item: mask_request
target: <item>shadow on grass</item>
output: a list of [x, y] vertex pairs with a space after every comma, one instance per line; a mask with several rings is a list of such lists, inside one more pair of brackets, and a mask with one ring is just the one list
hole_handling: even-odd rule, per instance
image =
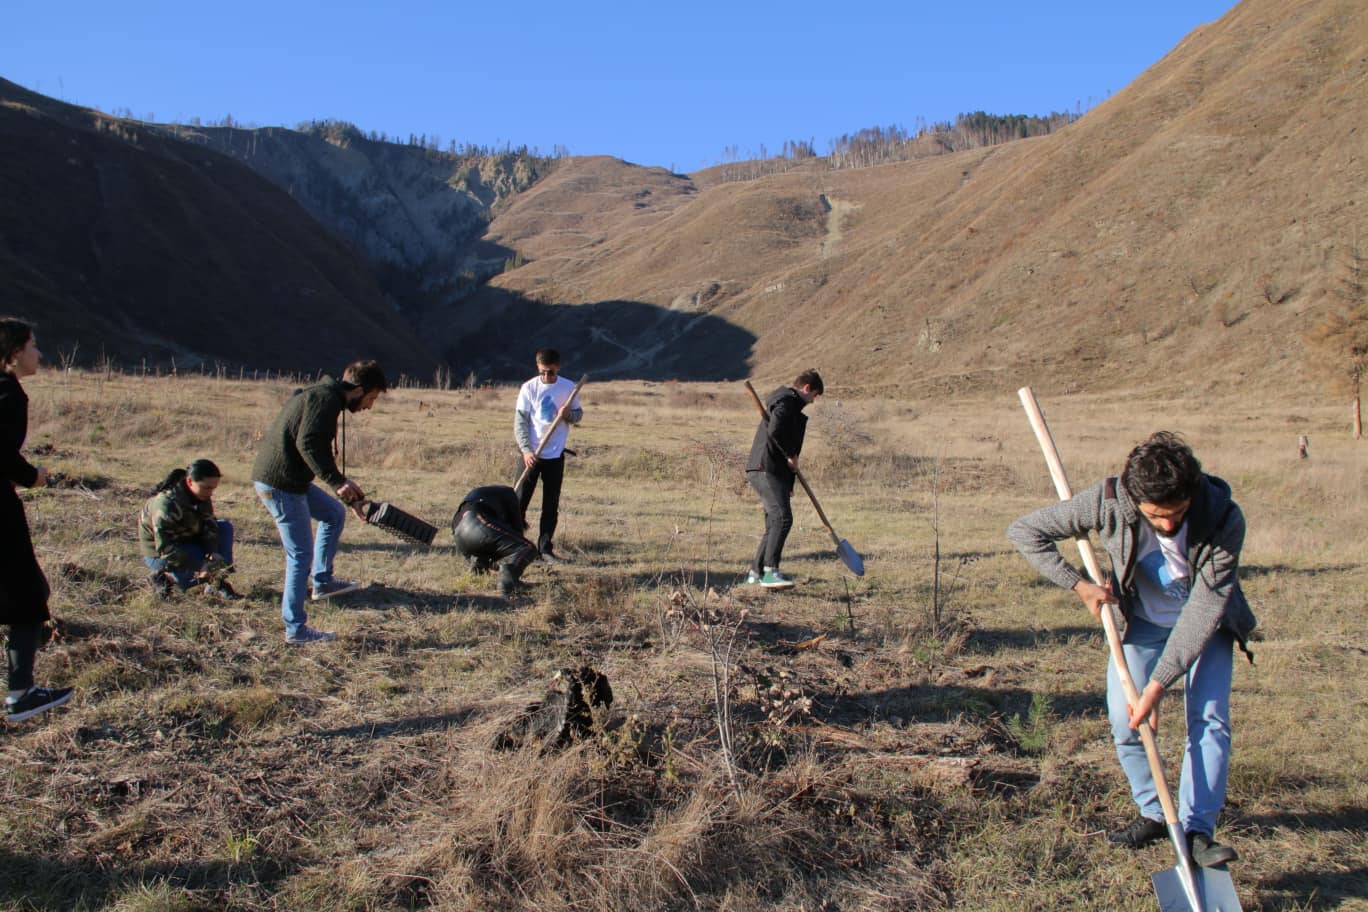
[[1294, 812], [1246, 816], [1241, 816], [1238, 823], [1263, 828], [1286, 828], [1296, 830], [1313, 830], [1325, 832], [1339, 831], [1360, 833], [1368, 840], [1368, 808], [1353, 806], [1345, 806], [1329, 811]]
[[464, 560], [452, 543], [449, 529], [443, 530], [439, 525], [439, 530], [431, 545], [416, 544], [388, 536], [373, 541], [348, 541], [339, 550], [339, 554], [344, 555], [348, 552], [359, 552], [393, 554], [401, 557], [418, 554], [434, 559]]
[[327, 739], [336, 738], [367, 740], [378, 740], [391, 737], [438, 731], [462, 726], [484, 715], [484, 711], [476, 707], [465, 707], [449, 713], [393, 720], [386, 722], [373, 722], [338, 728], [310, 732], [311, 736]]
[[[446, 593], [386, 586], [375, 583], [364, 588], [329, 599], [326, 603], [335, 610], [385, 610], [405, 608], [420, 614], [440, 614], [458, 610], [475, 611], [508, 610], [509, 600], [492, 593]], [[490, 575], [488, 585], [491, 590], [497, 589], [497, 577]]]
[[118, 894], [161, 883], [175, 889], [202, 891], [224, 891], [243, 886], [271, 894], [294, 866], [267, 860], [239, 863], [223, 861], [194, 861], [185, 863], [132, 866], [126, 868], [110, 867], [91, 861], [78, 860], [66, 861], [21, 855], [0, 848], [0, 903], [6, 907], [39, 910], [43, 912], [81, 908], [103, 908], [110, 905]]
[[1361, 900], [1368, 895], [1368, 868], [1360, 867], [1352, 870], [1331, 872], [1322, 870], [1287, 873], [1275, 878], [1260, 882], [1261, 890], [1280, 895], [1261, 897], [1260, 909], [1270, 912], [1285, 910], [1300, 912], [1360, 908], [1347, 905], [1348, 900]]
[[[998, 716], [1009, 718], [1019, 714], [1025, 716], [1030, 710], [1033, 692], [1019, 688], [990, 688], [935, 684], [919, 684], [912, 686], [849, 694], [833, 693], [813, 693], [814, 717], [829, 724], [852, 725], [898, 719], [904, 724], [953, 721], [964, 716], [983, 718]], [[1103, 712], [1103, 698], [1100, 691], [1050, 694], [1052, 716], [1062, 720], [1097, 714]]]
[[1307, 567], [1295, 567], [1283, 564], [1270, 564], [1264, 565], [1241, 563], [1240, 568], [1240, 577], [1250, 579], [1265, 576], [1285, 574], [1297, 576], [1314, 577], [1325, 574], [1347, 572], [1360, 569], [1362, 565], [1352, 564], [1343, 564]]
[[1049, 646], [1069, 645], [1080, 640], [1091, 645], [1100, 645], [1104, 639], [1103, 628], [1099, 625], [1048, 628], [1007, 628], [1003, 629], [977, 628], [970, 632], [964, 646], [966, 653], [989, 654], [1005, 649], [1016, 649]]

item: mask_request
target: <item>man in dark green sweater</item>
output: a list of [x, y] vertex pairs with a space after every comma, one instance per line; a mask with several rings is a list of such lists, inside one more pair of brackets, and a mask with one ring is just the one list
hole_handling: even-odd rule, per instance
[[[356, 589], [360, 585], [333, 577], [333, 564], [346, 514], [346, 507], [313, 482], [315, 478], [330, 486], [346, 504], [356, 504], [365, 499], [362, 490], [340, 472], [331, 452], [341, 410], [356, 412], [370, 409], [387, 386], [385, 375], [376, 361], [357, 361], [346, 367], [341, 382], [325, 376], [320, 383], [294, 391], [265, 435], [251, 471], [257, 493], [276, 523], [286, 554], [286, 571], [282, 599], [282, 614], [286, 628], [286, 643], [298, 645], [334, 639], [337, 634], [308, 627], [304, 603], [307, 584], [312, 579], [312, 600], [321, 600]], [[319, 522], [317, 540], [312, 533], [311, 519]]]

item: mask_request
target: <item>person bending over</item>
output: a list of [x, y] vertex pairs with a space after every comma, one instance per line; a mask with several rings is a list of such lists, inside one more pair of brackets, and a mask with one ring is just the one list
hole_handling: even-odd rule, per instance
[[[1045, 578], [1076, 593], [1095, 618], [1117, 606], [1124, 622], [1123, 651], [1132, 681], [1140, 688], [1138, 705], [1129, 706], [1114, 663], [1108, 661], [1107, 706], [1115, 749], [1140, 814], [1130, 825], [1106, 834], [1110, 843], [1136, 849], [1166, 837], [1158, 791], [1137, 728], [1155, 712], [1168, 686], [1183, 681], [1187, 737], [1182, 760], [1178, 814], [1196, 864], [1210, 867], [1237, 859], [1235, 850], [1214, 840], [1215, 825], [1225, 800], [1231, 749], [1230, 700], [1235, 642], [1249, 655], [1247, 640], [1257, 623], [1240, 587], [1238, 565], [1247, 526], [1225, 480], [1204, 473], [1193, 452], [1176, 433], [1157, 432], [1130, 451], [1119, 478], [1112, 476], [1063, 502], [1042, 508], [1013, 522], [1007, 538]], [[1096, 531], [1118, 573], [1103, 586], [1095, 585], [1062, 557], [1055, 543]]]
[[458, 550], [469, 561], [472, 571], [485, 572], [497, 565], [499, 569], [499, 592], [507, 598], [516, 591], [523, 571], [537, 556], [539, 550], [519, 531], [525, 527], [518, 495], [512, 487], [499, 485], [476, 487], [466, 495], [453, 516], [452, 529]]

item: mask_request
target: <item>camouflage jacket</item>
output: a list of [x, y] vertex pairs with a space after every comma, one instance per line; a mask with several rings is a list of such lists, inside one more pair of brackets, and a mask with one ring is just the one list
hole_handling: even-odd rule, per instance
[[158, 493], [148, 500], [140, 514], [139, 527], [140, 550], [143, 557], [160, 557], [166, 560], [168, 568], [173, 570], [193, 568], [195, 562], [181, 546], [189, 544], [201, 546], [206, 557], [217, 552], [219, 541], [219, 528], [214, 516], [212, 502], [199, 500], [192, 495], [183, 480], [169, 489]]

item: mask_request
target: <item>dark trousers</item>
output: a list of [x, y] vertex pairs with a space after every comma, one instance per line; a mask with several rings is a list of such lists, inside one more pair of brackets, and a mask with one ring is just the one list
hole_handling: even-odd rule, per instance
[[44, 623], [10, 624], [7, 645], [8, 689], [12, 691], [26, 690], [34, 685], [33, 672], [35, 656], [42, 637]]
[[475, 509], [468, 509], [458, 517], [453, 530], [458, 550], [466, 557], [475, 557], [491, 564], [498, 563], [502, 569], [509, 569], [517, 580], [525, 567], [536, 557], [536, 548], [518, 532], [500, 521], [484, 515]]
[[747, 479], [751, 486], [758, 494], [764, 510], [765, 528], [758, 547], [752, 569], [759, 575], [766, 567], [775, 569], [779, 568], [785, 542], [792, 526], [793, 516], [791, 505], [793, 481], [783, 479], [762, 471], [747, 471]]
[[542, 503], [539, 524], [538, 547], [544, 551], [551, 542], [558, 524], [558, 510], [564, 472], [565, 459], [563, 454], [553, 459], [538, 459], [527, 473], [518, 492], [522, 512], [525, 517], [539, 478], [543, 483]]

